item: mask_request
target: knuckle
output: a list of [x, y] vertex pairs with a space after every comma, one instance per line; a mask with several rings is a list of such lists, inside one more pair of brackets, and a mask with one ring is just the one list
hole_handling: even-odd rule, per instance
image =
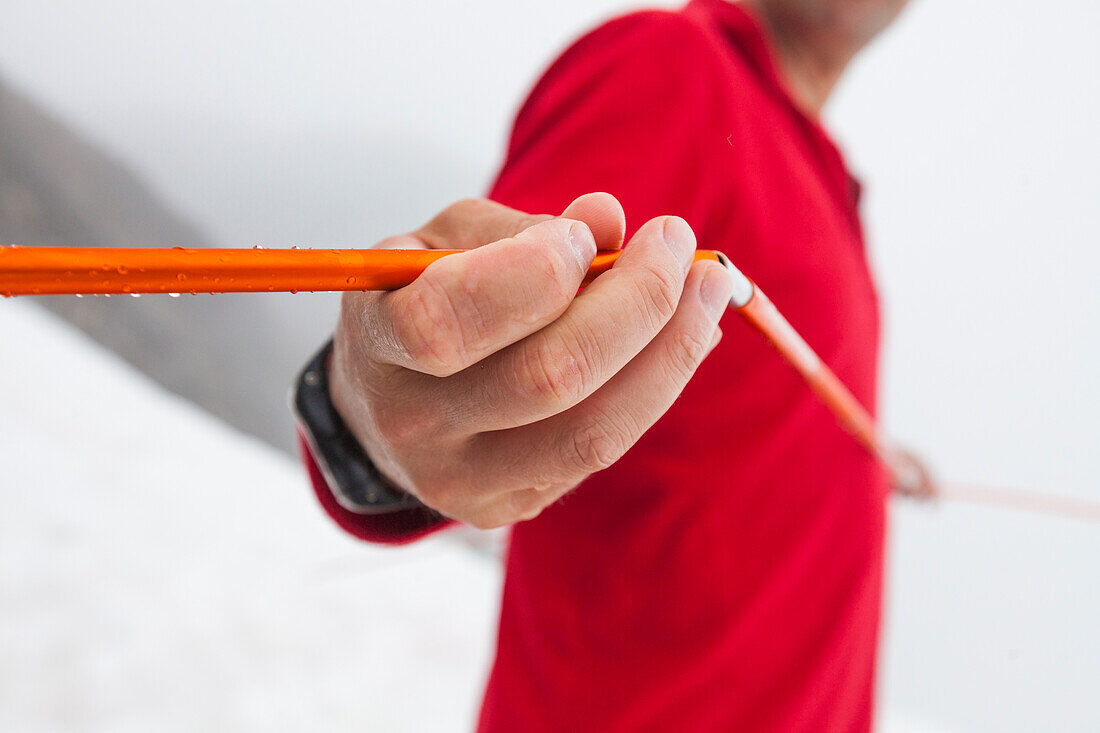
[[414, 292], [407, 302], [406, 310], [395, 321], [395, 333], [403, 350], [418, 370], [439, 377], [449, 376], [464, 367], [463, 356], [465, 352], [464, 333], [459, 323], [456, 307], [448, 290], [438, 285], [430, 278], [425, 278], [422, 287]]
[[538, 338], [528, 342], [521, 351], [518, 368], [515, 372], [520, 393], [539, 404], [549, 404], [561, 406], [574, 404], [583, 394], [587, 380], [588, 365], [584, 357], [579, 357], [559, 339]]
[[467, 512], [467, 516], [462, 519], [465, 523], [478, 529], [493, 529], [535, 519], [556, 499], [556, 494], [530, 488], [510, 492], [494, 500], [492, 504], [473, 512]]
[[463, 218], [470, 214], [474, 214], [479, 213], [489, 207], [493, 206], [493, 203], [486, 199], [481, 197], [466, 197], [453, 203], [444, 210], [444, 214], [453, 217]]
[[538, 491], [533, 488], [513, 493], [511, 502], [510, 513], [514, 517], [513, 522], [528, 521], [540, 515], [547, 505], [546, 497], [540, 495]]
[[478, 245], [473, 235], [475, 223], [488, 209], [492, 208], [493, 203], [485, 199], [477, 198], [465, 198], [450, 204], [425, 225], [419, 232], [420, 236], [434, 248], [470, 249]]
[[454, 202], [442, 210], [429, 224], [429, 228], [450, 231], [463, 228], [464, 225], [491, 206], [490, 202], [485, 199], [476, 197], [467, 197]]
[[573, 432], [566, 448], [566, 464], [586, 475], [606, 469], [615, 463], [626, 451], [629, 446], [623, 435], [602, 422], [595, 422]]
[[547, 215], [540, 215], [522, 214], [517, 218], [513, 224], [513, 229], [517, 234], [521, 233], [534, 226], [553, 218]]
[[530, 507], [519, 513], [516, 520], [517, 522], [533, 520], [539, 516], [545, 508], [545, 506], [541, 506]]
[[506, 496], [502, 503], [501, 512], [502, 517], [506, 518], [507, 523], [511, 524], [523, 520], [524, 516], [531, 510], [530, 501], [525, 495], [529, 492], [520, 490], [512, 492]]
[[683, 279], [667, 269], [657, 266], [649, 266], [638, 284], [638, 297], [641, 313], [648, 328], [655, 332], [670, 320], [676, 309], [683, 286]]
[[542, 511], [544, 506], [531, 498], [529, 494], [534, 493], [529, 490], [522, 490], [513, 492], [503, 497], [493, 509], [478, 516], [474, 520], [482, 525], [478, 529], [491, 529], [511, 525], [537, 517]]
[[696, 330], [686, 329], [680, 329], [675, 332], [667, 352], [667, 360], [677, 376], [684, 380], [690, 377], [705, 357], [710, 344], [710, 337]]
[[557, 309], [567, 306], [574, 296], [577, 289], [568, 284], [578, 282], [579, 264], [575, 257], [562, 252], [559, 247], [538, 247], [531, 257], [529, 266], [533, 274], [532, 281], [534, 299]]

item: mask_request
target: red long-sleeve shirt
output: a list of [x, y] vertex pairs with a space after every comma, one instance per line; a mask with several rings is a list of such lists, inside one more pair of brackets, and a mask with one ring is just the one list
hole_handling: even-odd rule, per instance
[[[510, 543], [497, 653], [482, 710], [480, 729], [488, 733], [526, 731], [867, 731], [871, 727], [875, 656], [879, 622], [886, 485], [884, 475], [783, 361], [736, 314], [722, 319], [725, 336], [666, 415], [613, 467], [596, 475], [536, 519], [515, 526]], [[762, 288], [864, 404], [874, 409], [878, 331], [877, 299], [865, 259], [857, 206], [859, 188], [819, 123], [800, 112], [784, 89], [762, 26], [744, 10], [723, 0], [695, 0], [680, 12], [644, 11], [605, 24], [567, 50], [540, 81], [518, 115], [505, 164], [491, 198], [529, 212], [558, 212], [581, 192], [608, 190], [623, 202], [631, 232], [652, 216], [678, 213], [693, 226], [701, 247], [721, 249]], [[314, 470], [318, 495], [342, 527], [378, 541], [407, 541], [432, 528], [417, 515], [364, 518], [340, 510]]]

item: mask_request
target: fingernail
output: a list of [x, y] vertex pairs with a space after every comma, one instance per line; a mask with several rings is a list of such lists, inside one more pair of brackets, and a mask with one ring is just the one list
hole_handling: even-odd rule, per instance
[[595, 240], [590, 228], [584, 222], [574, 221], [570, 226], [568, 235], [571, 248], [579, 263], [582, 270], [587, 270], [595, 256], [596, 248]]
[[708, 266], [700, 287], [700, 298], [705, 310], [712, 320], [716, 322], [721, 318], [729, 304], [732, 293], [732, 281], [728, 272], [724, 267], [716, 265]]
[[662, 231], [665, 242], [678, 256], [685, 269], [689, 266], [693, 259], [696, 243], [696, 238], [693, 231], [684, 219], [675, 216], [665, 217], [664, 225]]

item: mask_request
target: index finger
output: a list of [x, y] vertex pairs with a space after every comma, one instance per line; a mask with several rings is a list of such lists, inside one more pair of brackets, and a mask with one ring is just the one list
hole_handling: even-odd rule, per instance
[[[561, 219], [548, 218], [499, 241], [434, 262], [410, 285], [392, 293], [349, 293], [344, 296], [342, 325], [355, 324], [354, 329], [342, 329], [342, 335], [360, 339], [356, 351], [374, 361], [437, 376], [451, 375], [541, 328], [561, 314], [574, 297], [598, 247], [620, 247], [625, 224], [623, 209], [612, 195], [596, 193], [579, 197], [566, 209]], [[451, 208], [464, 208], [466, 214], [437, 217], [436, 231], [451, 230], [446, 246], [465, 243], [479, 246], [483, 237], [496, 235], [537, 219], [489, 201], [468, 201]]]

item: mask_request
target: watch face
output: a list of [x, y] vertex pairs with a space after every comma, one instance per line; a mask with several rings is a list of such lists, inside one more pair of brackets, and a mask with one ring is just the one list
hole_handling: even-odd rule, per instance
[[336, 500], [346, 510], [361, 514], [382, 514], [414, 508], [427, 508], [411, 495], [392, 488], [381, 475], [335, 409], [329, 395], [327, 376], [327, 363], [332, 350], [331, 339], [310, 361], [302, 371], [291, 394], [291, 407], [317, 464]]

